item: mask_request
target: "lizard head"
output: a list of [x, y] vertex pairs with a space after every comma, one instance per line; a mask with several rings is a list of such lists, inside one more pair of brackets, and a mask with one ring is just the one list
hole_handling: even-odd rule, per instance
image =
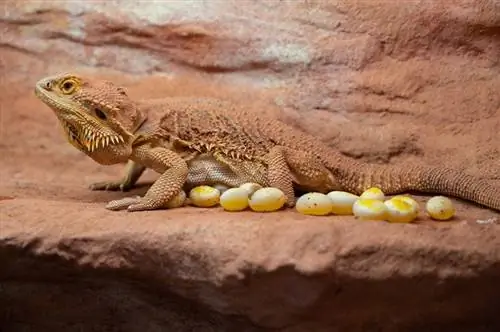
[[122, 88], [117, 86], [110, 82], [102, 80], [93, 80], [70, 74], [63, 74], [44, 78], [36, 82], [35, 93], [37, 97], [53, 110], [64, 130], [69, 142], [78, 149], [85, 153], [100, 164], [113, 164], [126, 161], [130, 156], [132, 152], [133, 133], [143, 120], [139, 111], [133, 102]]

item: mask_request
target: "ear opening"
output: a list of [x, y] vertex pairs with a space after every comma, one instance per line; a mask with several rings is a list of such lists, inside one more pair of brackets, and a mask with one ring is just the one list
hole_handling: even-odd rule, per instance
[[127, 94], [124, 88], [120, 87], [117, 87], [117, 91], [122, 95], [127, 96]]

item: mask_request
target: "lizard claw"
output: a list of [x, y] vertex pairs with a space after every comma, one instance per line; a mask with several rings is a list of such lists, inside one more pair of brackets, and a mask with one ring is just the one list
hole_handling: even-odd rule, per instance
[[114, 211], [124, 210], [125, 209], [130, 212], [139, 211], [153, 210], [158, 208], [158, 204], [151, 200], [144, 197], [137, 196], [135, 197], [128, 197], [117, 200], [113, 200], [106, 205], [106, 209]]
[[140, 201], [134, 204], [128, 206], [127, 211], [130, 212], [141, 211], [150, 210], [154, 209], [149, 201], [140, 200]]
[[90, 185], [89, 188], [92, 190], [97, 191], [101, 190], [108, 191], [119, 191], [117, 190], [124, 192], [129, 191], [132, 187], [132, 185], [119, 181], [121, 182], [98, 182]]
[[127, 197], [122, 199], [110, 201], [106, 206], [106, 209], [113, 211], [118, 211], [126, 209], [129, 210], [130, 207], [141, 203], [141, 199], [140, 195], [135, 197]]

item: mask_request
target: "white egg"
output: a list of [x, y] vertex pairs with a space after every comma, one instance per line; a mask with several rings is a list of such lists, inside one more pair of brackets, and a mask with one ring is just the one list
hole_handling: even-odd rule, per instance
[[409, 223], [416, 219], [417, 214], [414, 206], [410, 203], [400, 198], [393, 198], [384, 202], [387, 208], [387, 221], [395, 223]]
[[353, 215], [353, 205], [359, 198], [359, 196], [348, 192], [342, 191], [331, 191], [326, 195], [331, 199], [332, 203], [332, 213], [339, 215]]
[[192, 188], [189, 194], [189, 198], [192, 204], [199, 207], [213, 207], [219, 203], [220, 195], [220, 191], [214, 187], [202, 185]]
[[258, 212], [269, 212], [276, 211], [282, 208], [286, 201], [286, 197], [284, 193], [280, 189], [272, 187], [265, 187], [255, 191], [249, 198], [249, 205], [252, 210]]
[[239, 187], [237, 188], [230, 188], [225, 191], [220, 197], [220, 204], [224, 210], [229, 211], [241, 211], [246, 209], [249, 205], [249, 197], [248, 192], [243, 188]]
[[311, 192], [303, 195], [296, 201], [296, 210], [301, 213], [307, 215], [327, 215], [331, 213], [332, 209], [332, 202], [330, 198], [326, 195], [321, 193], [315, 192]]
[[373, 199], [382, 201], [385, 199], [385, 195], [381, 189], [377, 187], [373, 187], [364, 191], [360, 196], [360, 198]]
[[360, 219], [365, 220], [386, 220], [387, 214], [387, 207], [382, 201], [375, 199], [359, 198], [353, 205], [353, 214]]
[[412, 205], [413, 209], [414, 209], [417, 216], [420, 209], [419, 203], [414, 199], [410, 196], [406, 195], [397, 195], [391, 198], [392, 199], [399, 199], [404, 201]]
[[183, 206], [185, 202], [187, 197], [186, 193], [182, 190], [179, 193], [166, 204], [166, 208], [169, 209], [177, 208]]
[[442, 196], [435, 196], [427, 201], [426, 206], [426, 210], [430, 217], [433, 219], [442, 221], [451, 219], [455, 213], [455, 208], [452, 202], [449, 198]]

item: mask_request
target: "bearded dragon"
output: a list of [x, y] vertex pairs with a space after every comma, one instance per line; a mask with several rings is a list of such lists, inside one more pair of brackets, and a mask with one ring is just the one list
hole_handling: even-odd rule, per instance
[[344, 190], [358, 195], [370, 187], [378, 187], [389, 195], [412, 191], [448, 195], [471, 201], [495, 210], [500, 211], [500, 189], [485, 180], [453, 169], [412, 164], [400, 166], [364, 163], [350, 158], [328, 146], [317, 138], [264, 113], [256, 113], [230, 102], [207, 98], [162, 98], [146, 100], [132, 100], [123, 88], [109, 81], [88, 78], [74, 74], [61, 74], [41, 79], [36, 83], [35, 92], [39, 99], [52, 109], [65, 131], [70, 143], [98, 163], [108, 165], [126, 162], [125, 176], [119, 181], [103, 182], [92, 185], [93, 190], [127, 190], [133, 186], [147, 167], [161, 174], [144, 196], [111, 201], [106, 207], [111, 210], [143, 211], [165, 208], [166, 203], [177, 195], [185, 184], [221, 184], [233, 187], [249, 181], [278, 188], [287, 196], [286, 206], [293, 207], [295, 203], [294, 189], [326, 193], [333, 190]]

